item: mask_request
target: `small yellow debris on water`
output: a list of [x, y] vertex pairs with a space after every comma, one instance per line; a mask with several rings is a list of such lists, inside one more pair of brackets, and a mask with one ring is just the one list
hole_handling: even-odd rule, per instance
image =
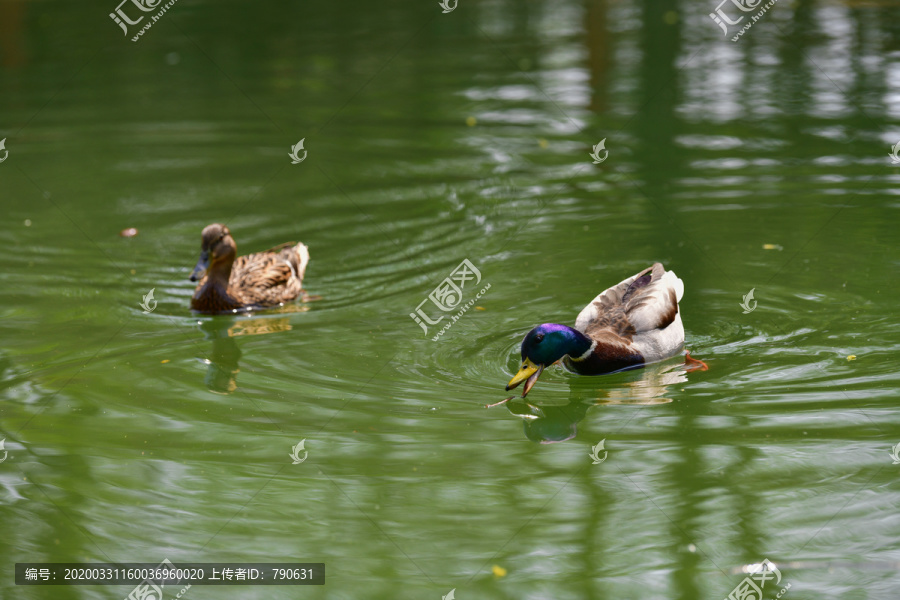
[[673, 25], [678, 22], [678, 13], [674, 11], [667, 11], [664, 15], [664, 22], [669, 25]]
[[475, 309], [478, 310], [482, 311], [487, 310], [484, 307], [480, 306], [475, 306]]
[[477, 121], [475, 117], [474, 116], [470, 116], [466, 118], [466, 124], [471, 127], [475, 125], [476, 125]]
[[548, 143], [546, 139], [540, 139], [539, 141], [539, 145], [542, 149], [546, 149], [548, 147]]
[[161, 361], [161, 364], [165, 364], [170, 362], [170, 359], [165, 359]]
[[781, 246], [776, 244], [772, 244], [766, 243], [767, 244], [763, 244], [763, 249], [768, 250], [781, 250], [784, 248]]
[[134, 275], [136, 274], [136, 270], [135, 269], [131, 269], [130, 272], [133, 276]]
[[494, 565], [492, 568], [492, 573], [497, 577], [502, 577], [506, 576], [507, 572], [508, 571], [504, 568], [498, 565]]
[[850, 361], [856, 360], [856, 355], [849, 355], [848, 357], [847, 355], [847, 360]]

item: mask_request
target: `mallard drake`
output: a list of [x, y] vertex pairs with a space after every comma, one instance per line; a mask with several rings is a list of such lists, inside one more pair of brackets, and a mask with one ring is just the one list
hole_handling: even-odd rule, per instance
[[201, 254], [196, 266], [190, 276], [191, 281], [200, 281], [191, 300], [191, 308], [196, 311], [210, 314], [229, 313], [275, 306], [295, 299], [302, 294], [302, 282], [309, 259], [308, 247], [304, 244], [291, 242], [266, 251], [236, 258], [236, 243], [225, 225], [216, 223], [203, 228]]
[[[509, 391], [524, 381], [523, 397], [531, 390], [545, 367], [561, 359], [568, 370], [585, 375], [599, 375], [638, 367], [674, 356], [682, 349], [684, 342], [684, 330], [678, 306], [684, 291], [683, 282], [673, 272], [665, 270], [662, 264], [657, 263], [601, 293], [579, 313], [574, 327], [551, 323], [539, 325], [526, 334], [521, 346], [522, 363], [519, 370], [506, 387]], [[695, 363], [705, 366], [702, 362], [689, 359]]]

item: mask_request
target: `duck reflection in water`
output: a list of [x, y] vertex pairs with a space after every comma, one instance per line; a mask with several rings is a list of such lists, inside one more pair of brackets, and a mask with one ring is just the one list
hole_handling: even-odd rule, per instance
[[690, 364], [668, 362], [650, 365], [640, 370], [623, 372], [621, 376], [628, 379], [608, 389], [598, 390], [595, 385], [601, 379], [605, 382], [610, 382], [610, 376], [599, 378], [579, 378], [572, 382], [568, 403], [564, 405], [537, 405], [513, 396], [488, 407], [504, 404], [510, 413], [523, 419], [525, 435], [529, 440], [544, 444], [562, 442], [576, 437], [578, 423], [584, 419], [589, 409], [598, 405], [626, 405], [645, 406], [671, 403], [672, 399], [668, 397], [669, 386], [688, 382], [687, 373], [692, 370]]
[[[237, 375], [241, 369], [239, 364], [242, 354], [235, 337], [247, 335], [258, 335], [288, 331], [293, 329], [288, 316], [244, 317], [224, 317], [216, 316], [200, 322], [200, 328], [204, 333], [204, 339], [211, 341], [211, 350], [207, 358], [202, 360], [207, 366], [205, 383], [209, 391], [222, 394], [231, 394], [237, 387]], [[286, 305], [283, 312], [305, 312], [309, 307], [296, 305]]]

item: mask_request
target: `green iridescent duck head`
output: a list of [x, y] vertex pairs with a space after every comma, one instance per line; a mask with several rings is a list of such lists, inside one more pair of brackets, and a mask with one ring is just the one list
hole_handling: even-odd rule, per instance
[[507, 392], [525, 381], [522, 397], [526, 396], [537, 381], [545, 367], [554, 363], [567, 355], [577, 358], [582, 356], [591, 349], [592, 341], [582, 333], [568, 326], [558, 324], [549, 323], [540, 325], [529, 332], [524, 338], [521, 348], [522, 363], [519, 370], [506, 387]]

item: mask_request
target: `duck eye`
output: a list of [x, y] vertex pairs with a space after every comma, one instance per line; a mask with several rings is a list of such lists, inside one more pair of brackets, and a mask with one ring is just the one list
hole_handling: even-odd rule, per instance
[[544, 334], [540, 333], [535, 335], [535, 342], [538, 343], [539, 343], [543, 340], [544, 336]]

